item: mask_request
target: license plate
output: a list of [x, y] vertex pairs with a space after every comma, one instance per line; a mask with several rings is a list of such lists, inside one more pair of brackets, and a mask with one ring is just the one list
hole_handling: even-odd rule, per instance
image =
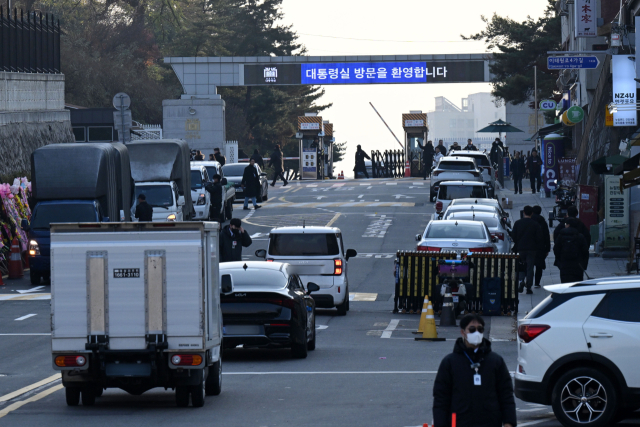
[[459, 296], [453, 296], [453, 301], [454, 303], [458, 303], [459, 301]]
[[259, 325], [226, 325], [223, 330], [224, 335], [264, 335], [263, 326]]

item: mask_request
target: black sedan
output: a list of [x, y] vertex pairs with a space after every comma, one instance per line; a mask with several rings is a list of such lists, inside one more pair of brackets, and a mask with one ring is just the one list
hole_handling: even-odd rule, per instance
[[234, 348], [240, 344], [245, 348], [254, 347], [275, 348], [290, 347], [294, 358], [307, 358], [307, 350], [314, 350], [316, 343], [315, 316], [315, 304], [309, 293], [319, 290], [318, 284], [308, 283], [306, 289], [297, 275], [290, 273], [290, 264], [273, 262], [230, 262], [220, 264], [220, 275], [231, 275], [233, 286], [233, 292], [221, 296], [221, 307], [223, 318], [223, 348]]
[[[229, 183], [234, 185], [236, 192], [235, 202], [244, 202], [244, 192], [241, 183], [244, 171], [244, 169], [250, 164], [246, 163], [234, 163], [232, 164], [227, 164], [222, 167], [223, 172], [225, 177]], [[257, 169], [260, 179], [260, 196], [257, 197], [257, 202], [260, 203], [268, 200], [268, 187], [269, 189], [267, 174], [261, 170], [261, 169], [256, 163], [255, 168]]]

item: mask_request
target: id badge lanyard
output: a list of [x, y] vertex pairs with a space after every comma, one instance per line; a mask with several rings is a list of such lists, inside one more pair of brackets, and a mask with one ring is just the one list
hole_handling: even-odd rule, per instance
[[463, 352], [468, 359], [471, 363], [470, 367], [475, 370], [475, 374], [473, 377], [474, 382], [474, 386], [481, 386], [481, 377], [479, 373], [478, 373], [480, 365], [480, 363], [474, 363], [467, 353], [463, 351]]

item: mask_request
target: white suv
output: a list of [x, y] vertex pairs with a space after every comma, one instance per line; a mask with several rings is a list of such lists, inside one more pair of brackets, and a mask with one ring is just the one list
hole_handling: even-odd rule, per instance
[[333, 227], [283, 227], [270, 230], [268, 249], [256, 250], [255, 255], [270, 261], [289, 263], [292, 267], [291, 271], [299, 276], [305, 286], [310, 282], [316, 283], [320, 287], [319, 291], [314, 292], [312, 296], [318, 308], [331, 308], [336, 307], [339, 315], [345, 315], [349, 309], [348, 264], [348, 259], [357, 256], [357, 252], [352, 249], [344, 250], [343, 239], [340, 229]]
[[440, 183], [446, 181], [457, 180], [483, 182], [482, 172], [477, 168], [475, 160], [469, 157], [457, 156], [448, 156], [440, 159], [438, 163], [433, 169], [431, 175], [431, 183], [430, 196], [432, 200], [437, 195]]
[[640, 369], [638, 365], [640, 350], [640, 279], [636, 276], [600, 279], [544, 287], [551, 294], [518, 323], [518, 364], [515, 375], [515, 395], [524, 401], [552, 406], [557, 419], [565, 426], [579, 426], [596, 427], [612, 425], [640, 407]]

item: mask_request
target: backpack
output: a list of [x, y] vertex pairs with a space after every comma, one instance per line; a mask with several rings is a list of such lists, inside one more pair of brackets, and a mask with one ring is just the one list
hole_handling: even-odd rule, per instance
[[579, 259], [578, 236], [574, 235], [564, 238], [561, 254], [560, 262], [569, 262], [576, 261]]

